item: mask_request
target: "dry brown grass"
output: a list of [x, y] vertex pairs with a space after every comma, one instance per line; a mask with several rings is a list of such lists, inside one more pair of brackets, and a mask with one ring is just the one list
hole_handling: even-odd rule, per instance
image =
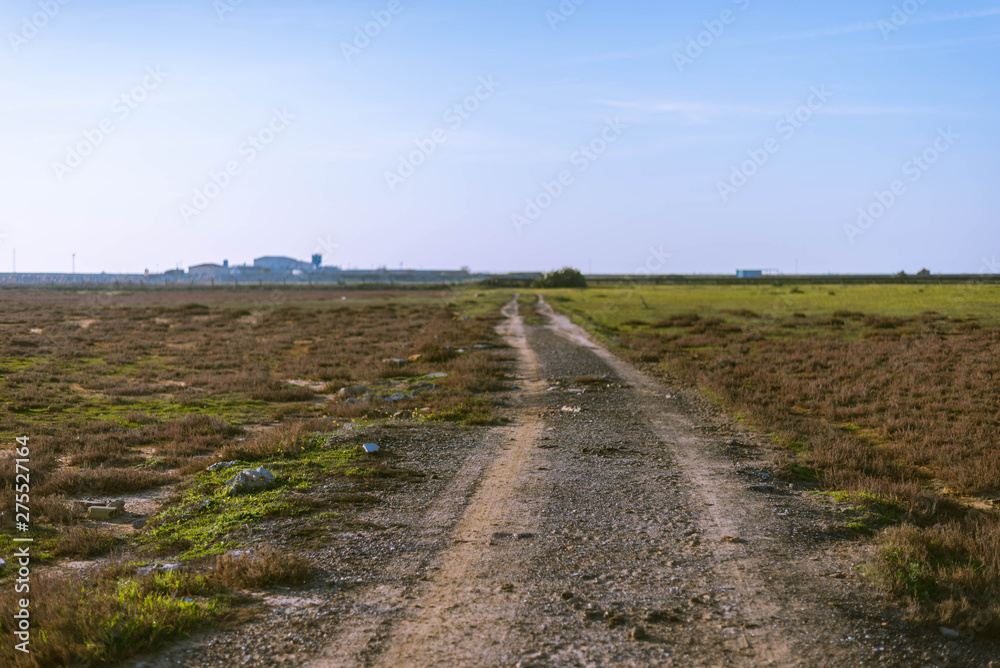
[[55, 550], [57, 556], [87, 559], [105, 554], [110, 550], [113, 543], [112, 533], [104, 529], [84, 527], [74, 527], [64, 530], [59, 537]]
[[720, 397], [729, 409], [782, 445], [776, 458], [788, 475], [824, 489], [852, 492], [871, 502], [897, 509], [895, 520], [910, 524], [887, 536], [885, 557], [876, 565], [882, 582], [907, 582], [910, 565], [921, 569], [926, 586], [893, 585], [891, 589], [911, 602], [920, 619], [997, 632], [996, 621], [982, 621], [1000, 606], [1000, 546], [996, 541], [1000, 526], [997, 516], [972, 517], [960, 497], [1000, 493], [1000, 451], [997, 447], [997, 417], [1000, 413], [1000, 330], [980, 326], [975, 320], [945, 318], [931, 312], [912, 317], [891, 317], [843, 311], [831, 317], [795, 317], [742, 325], [695, 314], [676, 316], [653, 326], [663, 333], [648, 330], [621, 334], [631, 356], [639, 361], [662, 362], [671, 373]]
[[269, 544], [237, 555], [228, 553], [217, 558], [216, 577], [222, 583], [231, 587], [243, 589], [258, 589], [281, 585], [301, 585], [307, 581], [313, 569], [311, 561], [299, 555], [281, 551]]
[[61, 495], [36, 495], [31, 500], [31, 509], [36, 516], [44, 518], [54, 525], [67, 525], [76, 523], [83, 515], [82, 511], [75, 510], [67, 500], [65, 496]]
[[258, 433], [246, 441], [230, 443], [220, 450], [214, 459], [218, 461], [234, 461], [255, 462], [283, 455], [294, 454], [299, 439], [305, 435], [319, 431], [329, 430], [330, 422], [322, 420], [305, 420], [285, 423]]
[[965, 523], [919, 527], [908, 525], [887, 529], [878, 553], [870, 565], [871, 572], [879, 583], [898, 598], [910, 602], [910, 615], [920, 621], [952, 628], [970, 637], [1000, 638], [1000, 569], [997, 564], [997, 556], [1000, 552], [1000, 523], [994, 518], [979, 518]]
[[[209, 457], [244, 434], [236, 422], [280, 420], [324, 415], [381, 418], [426, 405], [446, 419], [464, 420], [471, 408], [474, 423], [498, 420], [476, 395], [500, 390], [503, 371], [473, 344], [496, 342], [490, 318], [461, 320], [440, 302], [378, 303], [392, 293], [364, 293], [363, 304], [344, 305], [338, 291], [211, 291], [117, 295], [83, 295], [42, 291], [5, 291], [0, 294], [6, 328], [0, 339], [0, 430], [31, 435], [33, 487], [40, 493], [79, 495], [120, 494], [170, 483], [169, 471], [196, 471], [200, 458]], [[389, 404], [376, 397], [362, 406], [319, 401], [314, 390], [287, 382], [292, 379], [327, 384], [330, 392], [350, 384], [386, 383], [440, 371], [450, 374], [447, 383], [415, 400]], [[9, 481], [0, 481], [0, 510], [8, 506]], [[388, 358], [408, 359], [415, 354], [417, 362], [400, 364], [382, 362]], [[1, 452], [0, 465], [10, 453]]]
[[448, 366], [451, 375], [441, 384], [458, 392], [469, 396], [486, 393], [504, 391], [508, 386], [504, 380], [507, 367], [503, 359], [498, 356], [486, 353], [461, 356]]
[[110, 496], [139, 492], [177, 482], [177, 476], [170, 474], [134, 468], [99, 468], [95, 469], [59, 469], [52, 473], [38, 489], [41, 494], [50, 494]]
[[868, 317], [862, 326], [845, 333], [825, 320], [809, 321], [801, 335], [780, 334], [784, 321], [769, 329], [745, 329], [702, 317], [679, 333], [654, 336], [639, 334], [628, 340], [633, 356], [665, 361], [673, 372], [722, 396], [732, 408], [753, 423], [779, 433], [796, 454], [796, 463], [814, 469], [827, 485], [841, 489], [867, 489], [873, 480], [899, 482], [901, 496], [912, 496], [911, 482], [920, 488], [932, 476], [955, 492], [972, 495], [999, 491], [1000, 453], [996, 448], [995, 418], [1000, 404], [1000, 332], [989, 330], [959, 331], [956, 327], [918, 319]]
[[660, 329], [680, 327], [692, 327], [701, 320], [701, 316], [696, 313], [688, 313], [686, 314], [678, 314], [657, 322], [652, 325], [653, 328]]
[[181, 468], [193, 461], [194, 457], [210, 455], [221, 447], [246, 433], [243, 428], [216, 417], [204, 415], [188, 415], [184, 419], [155, 424], [151, 429], [153, 441], [159, 443], [155, 451], [156, 456], [163, 457], [163, 465], [168, 468]]
[[[81, 514], [72, 510], [67, 497], [119, 497], [185, 481], [217, 460], [258, 461], [275, 458], [295, 462], [294, 445], [312, 434], [337, 428], [331, 416], [380, 418], [421, 416], [485, 425], [499, 420], [492, 394], [504, 388], [505, 366], [497, 351], [475, 348], [475, 344], [498, 344], [491, 318], [462, 319], [435, 294], [320, 291], [217, 291], [104, 295], [48, 291], [0, 291], [0, 431], [31, 436], [32, 519], [39, 530], [57, 536], [53, 552], [58, 559], [90, 559], [107, 553], [112, 538], [103, 530], [80, 524]], [[45, 641], [32, 647], [35, 665], [62, 665], [74, 662], [109, 663], [213, 620], [212, 598], [222, 592], [222, 579], [231, 586], [254, 587], [303, 582], [311, 568], [303, 559], [264, 548], [242, 558], [222, 557], [216, 575], [164, 574], [141, 577], [122, 564], [75, 578], [46, 578], [32, 585], [32, 600]], [[392, 457], [371, 457], [345, 472], [363, 488], [407, 484], [421, 475], [392, 466]], [[141, 532], [135, 540], [113, 542], [116, 559], [179, 553], [169, 538], [144, 544]], [[352, 404], [322, 396], [349, 385], [371, 385], [370, 399]], [[11, 477], [0, 479], [0, 510], [10, 510], [14, 497]], [[14, 470], [12, 441], [0, 445], [0, 468]], [[12, 609], [9, 587], [0, 592], [0, 608]], [[296, 496], [295, 512], [317, 511]], [[176, 598], [187, 595], [202, 597], [194, 607]], [[0, 665], [14, 655], [0, 645]], [[388, 400], [396, 392], [412, 396], [401, 401]], [[154, 517], [144, 533], [159, 528]], [[424, 377], [442, 371], [448, 378]]]

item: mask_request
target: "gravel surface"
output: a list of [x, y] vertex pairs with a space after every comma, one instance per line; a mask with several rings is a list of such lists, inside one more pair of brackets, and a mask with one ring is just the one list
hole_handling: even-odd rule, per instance
[[697, 394], [663, 385], [599, 347], [566, 318], [548, 311], [546, 326], [525, 327], [511, 303], [502, 332], [519, 354], [517, 388], [509, 397], [509, 426], [477, 430], [404, 423], [377, 433], [401, 466], [427, 472], [428, 480], [382, 493], [382, 503], [357, 510], [352, 531], [330, 532], [312, 554], [322, 571], [311, 587], [259, 595], [257, 619], [232, 629], [203, 634], [132, 662], [129, 666], [426, 666], [720, 666], [781, 665], [992, 666], [1000, 655], [995, 646], [945, 638], [936, 631], [913, 627], [857, 574], [867, 546], [850, 537], [836, 508], [772, 478], [761, 443]]

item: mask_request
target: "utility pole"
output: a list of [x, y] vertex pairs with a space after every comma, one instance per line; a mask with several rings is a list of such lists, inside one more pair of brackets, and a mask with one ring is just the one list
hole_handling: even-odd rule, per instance
[[75, 253], [73, 253], [72, 256], [72, 273], [75, 274]]
[[16, 273], [16, 248], [14, 248], [13, 251], [13, 256], [12, 273]]

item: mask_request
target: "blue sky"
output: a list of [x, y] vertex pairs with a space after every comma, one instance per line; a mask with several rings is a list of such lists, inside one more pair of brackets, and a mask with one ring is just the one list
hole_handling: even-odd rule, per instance
[[367, 0], [363, 2], [212, 0], [137, 3], [99, 0], [10, 0], [0, 10], [0, 142], [0, 271], [9, 271], [15, 247], [18, 271], [68, 271], [75, 252], [77, 271], [156, 271], [208, 261], [242, 263], [264, 254], [324, 255], [327, 263], [353, 267], [459, 267], [490, 271], [544, 270], [570, 264], [593, 272], [729, 273], [740, 266], [806, 272], [995, 271], [1000, 249], [1000, 129], [997, 124], [1000, 2], [805, 0], [726, 0], [687, 2]]

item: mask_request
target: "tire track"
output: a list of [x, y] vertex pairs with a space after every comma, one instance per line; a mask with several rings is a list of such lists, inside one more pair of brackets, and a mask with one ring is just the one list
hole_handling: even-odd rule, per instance
[[[451, 546], [433, 560], [437, 569], [431, 581], [413, 591], [408, 613], [389, 629], [387, 647], [364, 663], [374, 666], [501, 665], [509, 648], [510, 621], [518, 605], [518, 597], [509, 592], [517, 578], [519, 545], [491, 546], [497, 536], [514, 537], [531, 533], [536, 523], [531, 502], [536, 481], [530, 474], [533, 446], [542, 423], [535, 413], [520, 411], [523, 418], [515, 427], [503, 429], [510, 447], [498, 454], [483, 475], [478, 488], [454, 531]], [[529, 402], [543, 391], [536, 360], [526, 342], [523, 322], [518, 314], [516, 298], [502, 310], [507, 319], [498, 331], [518, 353], [517, 371], [523, 388], [519, 403]], [[340, 656], [335, 655], [314, 666], [341, 666], [358, 662], [358, 646], [368, 646], [377, 631], [370, 622], [338, 643], [344, 648]]]
[[714, 569], [738, 591], [745, 603], [741, 613], [748, 627], [741, 635], [747, 646], [760, 660], [762, 664], [792, 665], [796, 663], [793, 651], [783, 633], [776, 633], [771, 622], [794, 602], [787, 599], [777, 601], [773, 595], [773, 584], [763, 580], [758, 574], [767, 570], [767, 564], [751, 552], [740, 540], [752, 529], [739, 520], [747, 503], [746, 493], [738, 494], [731, 478], [730, 465], [706, 453], [690, 419], [664, 402], [666, 389], [591, 340], [585, 331], [566, 316], [557, 313], [539, 296], [538, 311], [549, 320], [549, 326], [556, 333], [597, 356], [634, 388], [638, 405], [656, 436], [669, 448], [671, 456], [700, 495], [709, 522], [706, 536], [712, 546], [715, 560]]

